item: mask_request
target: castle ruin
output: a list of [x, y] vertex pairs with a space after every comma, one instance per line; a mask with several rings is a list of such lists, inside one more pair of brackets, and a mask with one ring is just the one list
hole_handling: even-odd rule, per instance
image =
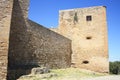
[[0, 3], [0, 71], [1, 69], [0, 76], [0, 80], [15, 80], [18, 78], [22, 75], [29, 74], [31, 69], [34, 67], [45, 66], [51, 68], [66, 68], [71, 67], [82, 68], [98, 72], [109, 72], [108, 50], [107, 33], [106, 12], [106, 8], [103, 6], [84, 8], [76, 9], [64, 10], [60, 11], [59, 18], [59, 24], [58, 28], [54, 29], [48, 29], [28, 19], [28, 12], [29, 0], [1, 0]]

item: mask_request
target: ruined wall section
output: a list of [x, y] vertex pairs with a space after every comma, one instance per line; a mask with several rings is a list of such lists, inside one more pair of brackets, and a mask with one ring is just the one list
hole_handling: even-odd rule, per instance
[[[58, 30], [59, 28], [58, 34], [59, 32], [62, 36], [63, 35], [69, 39], [72, 40], [72, 53], [73, 51], [72, 58], [72, 63], [74, 67], [78, 67], [95, 71], [102, 72], [109, 72], [109, 68], [108, 51], [107, 35], [107, 31], [106, 14], [106, 8], [103, 6], [99, 6], [97, 7], [92, 7], [77, 9], [64, 10], [60, 11], [59, 20], [59, 25]], [[87, 22], [87, 18], [88, 16], [89, 20]], [[91, 16], [91, 21], [90, 19]]]
[[0, 0], [0, 80], [6, 80], [7, 72], [7, 68], [8, 64], [7, 66], [8, 62], [8, 53], [9, 39], [10, 24], [11, 20], [12, 10], [13, 0]]

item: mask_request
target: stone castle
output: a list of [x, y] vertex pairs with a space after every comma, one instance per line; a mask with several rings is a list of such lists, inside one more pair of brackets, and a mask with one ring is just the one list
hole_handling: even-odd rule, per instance
[[102, 72], [105, 73], [109, 72], [108, 50], [107, 32], [106, 13], [106, 7], [102, 6], [83, 8], [77, 9], [63, 10], [59, 12], [59, 24], [58, 28], [54, 29], [48, 29], [28, 19], [28, 12], [29, 0], [0, 0], [0, 71], [1, 69], [0, 76], [0, 80], [15, 80], [21, 76], [22, 75], [29, 74], [31, 69], [34, 67], [45, 66], [49, 68], [67, 68], [69, 67], [82, 68], [98, 72]]

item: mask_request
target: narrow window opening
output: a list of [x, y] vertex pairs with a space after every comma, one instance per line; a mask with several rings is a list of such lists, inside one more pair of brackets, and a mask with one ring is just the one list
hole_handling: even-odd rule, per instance
[[81, 63], [85, 64], [88, 64], [90, 62], [86, 60]]
[[71, 63], [71, 65], [75, 65], [75, 63]]
[[91, 16], [86, 16], [86, 21], [92, 21], [92, 16], [90, 15]]
[[88, 40], [93, 39], [91, 38], [93, 37], [89, 36], [85, 38]]

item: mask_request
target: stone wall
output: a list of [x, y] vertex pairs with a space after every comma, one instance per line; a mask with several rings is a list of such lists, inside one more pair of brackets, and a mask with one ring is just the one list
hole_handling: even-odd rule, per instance
[[49, 68], [65, 68], [70, 67], [71, 61], [71, 40], [68, 39], [38, 24], [28, 19], [27, 15], [28, 11], [29, 0], [14, 0], [12, 16], [11, 22], [10, 35], [9, 53], [8, 58], [8, 80], [16, 80], [16, 78], [18, 78], [22, 75], [29, 74], [31, 69], [34, 67], [43, 66], [45, 66]]
[[[72, 61], [73, 67], [78, 67], [95, 71], [100, 72], [109, 72], [109, 67], [108, 52], [107, 31], [106, 14], [106, 8], [103, 6], [99, 6], [95, 7], [91, 7], [78, 9], [62, 10], [58, 13], [60, 13], [59, 18], [59, 27], [56, 29], [50, 29], [66, 37], [72, 41]], [[87, 19], [88, 16], [88, 21]]]
[[34, 59], [34, 62], [37, 62], [37, 64], [43, 64], [48, 67], [53, 68], [65, 68], [70, 67], [71, 63], [71, 58], [70, 54], [72, 53], [71, 50], [71, 40], [68, 39], [64, 37], [63, 36], [56, 33], [50, 30], [39, 25], [34, 22], [33, 23], [30, 19], [29, 21], [29, 31], [30, 39], [29, 44], [31, 44], [32, 48], [31, 46], [31, 50], [34, 50], [32, 56], [36, 57], [36, 59]]
[[9, 36], [10, 24], [11, 20], [10, 22], [11, 18], [12, 10], [13, 0], [0, 0], [0, 80], [6, 80], [7, 71], [7, 67], [8, 59], [7, 61], [8, 57], [8, 52], [9, 40]]
[[29, 2], [28, 1], [30, 0], [14, 0], [12, 12], [11, 26], [10, 29], [9, 48], [8, 63], [8, 71], [7, 76], [8, 74], [7, 79], [10, 80], [16, 80], [16, 78], [17, 78], [21, 75], [29, 73], [26, 71], [31, 70], [26, 68], [25, 68], [22, 62], [23, 62], [25, 58], [24, 55], [27, 54], [29, 49], [28, 50], [28, 46], [27, 42], [28, 44], [27, 27], [27, 14]]

